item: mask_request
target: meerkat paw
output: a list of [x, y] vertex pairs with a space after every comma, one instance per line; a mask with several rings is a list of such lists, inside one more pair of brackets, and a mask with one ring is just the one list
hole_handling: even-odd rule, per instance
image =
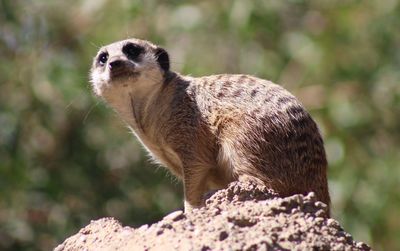
[[184, 212], [187, 213], [188, 213], [192, 212], [194, 208], [197, 208], [191, 204], [186, 200], [184, 202]]

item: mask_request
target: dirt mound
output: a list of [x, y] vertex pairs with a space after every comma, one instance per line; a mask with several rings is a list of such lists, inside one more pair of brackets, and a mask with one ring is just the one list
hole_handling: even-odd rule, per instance
[[326, 250], [370, 250], [369, 246], [361, 242], [354, 241], [351, 235], [345, 232], [336, 220], [327, 217], [327, 205], [315, 200], [315, 195], [311, 193], [306, 196], [296, 195], [285, 198], [278, 198], [274, 192], [268, 190], [264, 187], [234, 182], [227, 189], [221, 190], [212, 195], [206, 202], [206, 206], [189, 213], [184, 213], [180, 211], [173, 212], [157, 223], [150, 226], [144, 225], [138, 228], [122, 227], [120, 223], [112, 218], [105, 218], [92, 222], [54, 249], [58, 251], [67, 250], [187, 250]]

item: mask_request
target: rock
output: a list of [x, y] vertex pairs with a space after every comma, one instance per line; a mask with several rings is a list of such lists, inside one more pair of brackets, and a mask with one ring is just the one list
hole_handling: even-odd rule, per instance
[[173, 212], [165, 217], [161, 221], [150, 226], [145, 225], [136, 229], [124, 227], [116, 220], [112, 218], [105, 218], [94, 221], [54, 249], [58, 251], [86, 250], [121, 250], [125, 251], [136, 250], [372, 250], [367, 244], [353, 240], [352, 236], [344, 231], [337, 221], [326, 216], [327, 205], [315, 201], [315, 196], [312, 192], [306, 196], [296, 195], [285, 198], [281, 198], [275, 193], [263, 187], [259, 187], [252, 184], [233, 182], [225, 189], [217, 191], [207, 200], [204, 207], [187, 214], [180, 211]]

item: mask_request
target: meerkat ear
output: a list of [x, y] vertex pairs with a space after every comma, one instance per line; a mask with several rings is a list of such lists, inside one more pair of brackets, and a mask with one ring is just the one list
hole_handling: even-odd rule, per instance
[[156, 54], [157, 61], [162, 69], [165, 71], [169, 71], [170, 66], [169, 57], [168, 53], [162, 48], [161, 49], [160, 47], [156, 49]]

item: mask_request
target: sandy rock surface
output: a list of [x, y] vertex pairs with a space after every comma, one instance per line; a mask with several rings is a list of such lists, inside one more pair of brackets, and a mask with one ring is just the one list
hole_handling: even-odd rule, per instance
[[257, 187], [251, 184], [246, 184], [234, 182], [226, 189], [216, 192], [206, 202], [206, 206], [188, 213], [177, 211], [166, 216], [160, 221], [150, 226], [144, 225], [138, 228], [123, 227], [119, 222], [112, 218], [105, 218], [94, 221], [66, 240], [54, 249], [58, 251], [77, 250], [199, 250], [205, 251], [210, 250], [372, 250], [366, 244], [353, 240], [352, 236], [344, 231], [336, 220], [326, 217], [326, 205], [316, 200], [313, 192], [306, 196], [298, 195], [285, 198], [280, 198], [264, 187]]

